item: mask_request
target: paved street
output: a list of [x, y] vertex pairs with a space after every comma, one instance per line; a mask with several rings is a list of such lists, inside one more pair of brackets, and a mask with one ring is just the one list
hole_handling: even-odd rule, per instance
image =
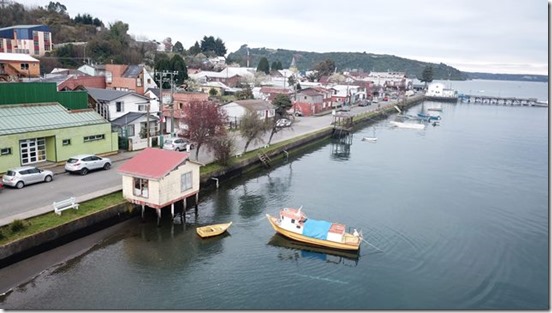
[[[53, 210], [52, 203], [66, 199], [70, 197], [76, 197], [78, 203], [110, 193], [121, 190], [121, 177], [116, 170], [125, 160], [130, 158], [140, 151], [124, 152], [109, 157], [113, 160], [113, 167], [109, 170], [92, 172], [85, 176], [65, 174], [63, 166], [51, 168], [56, 174], [52, 182], [33, 185], [28, 186], [22, 189], [14, 189], [6, 187], [0, 193], [0, 226], [11, 223], [15, 219], [24, 219], [45, 213]], [[277, 143], [331, 126], [333, 119], [331, 114], [321, 116], [303, 117], [297, 117], [291, 127], [282, 130], [274, 135], [271, 144]], [[199, 162], [205, 164], [211, 163], [214, 159], [212, 154], [207, 152], [206, 148], [202, 146], [198, 158]], [[235, 139], [235, 154], [241, 154], [246, 143], [236, 131], [233, 135]], [[353, 107], [349, 113], [354, 114], [377, 110], [377, 104], [364, 107]], [[270, 135], [268, 132], [264, 137], [264, 142], [251, 143], [247, 151], [254, 150], [263, 146], [267, 143]], [[397, 103], [393, 102], [380, 103], [382, 107], [391, 107]], [[195, 150], [191, 150], [190, 158], [195, 160]]]

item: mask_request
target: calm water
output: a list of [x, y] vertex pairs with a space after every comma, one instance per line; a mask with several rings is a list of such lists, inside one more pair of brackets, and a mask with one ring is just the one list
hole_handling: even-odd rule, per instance
[[[328, 141], [276, 168], [231, 181], [221, 182], [220, 189], [204, 193], [197, 218], [189, 211], [186, 225], [165, 221], [157, 228], [154, 219], [142, 223], [137, 219], [131, 221], [118, 233], [72, 261], [50, 268], [3, 298], [0, 307], [7, 309], [549, 309], [548, 110], [543, 108], [512, 107], [466, 104], [443, 104], [441, 125], [421, 131], [389, 128], [387, 120], [354, 133], [351, 146]], [[370, 245], [364, 243], [358, 258], [307, 250], [275, 235], [264, 215], [277, 213], [281, 206], [301, 206], [310, 217], [339, 222], [361, 229]], [[196, 225], [230, 221], [234, 222], [227, 236], [202, 241], [195, 233]], [[361, 142], [362, 136], [372, 136], [375, 128], [378, 143]], [[409, 111], [416, 114], [422, 107], [416, 105]]]

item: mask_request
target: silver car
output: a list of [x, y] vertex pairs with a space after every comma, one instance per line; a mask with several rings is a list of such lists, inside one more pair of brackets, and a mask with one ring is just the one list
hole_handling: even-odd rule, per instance
[[49, 182], [53, 180], [54, 175], [52, 171], [40, 169], [32, 166], [26, 166], [8, 170], [5, 175], [3, 175], [2, 181], [5, 186], [9, 186], [14, 187], [20, 189], [27, 185], [36, 183], [45, 182]]
[[82, 175], [86, 175], [89, 171], [94, 170], [102, 169], [107, 170], [111, 168], [112, 163], [110, 159], [101, 157], [91, 154], [84, 154], [80, 155], [74, 156], [68, 159], [65, 164], [65, 171], [71, 173], [78, 173]]
[[163, 145], [163, 149], [178, 151], [189, 151], [193, 149], [194, 149], [194, 145], [187, 140], [182, 138], [169, 138], [164, 141]]

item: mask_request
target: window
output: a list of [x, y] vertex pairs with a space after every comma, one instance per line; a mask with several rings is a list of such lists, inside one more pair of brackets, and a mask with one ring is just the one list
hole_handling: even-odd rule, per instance
[[69, 139], [63, 139], [62, 144], [64, 146], [71, 145], [71, 140]]
[[147, 111], [147, 105], [141, 104], [139, 105], [138, 106], [138, 111]]
[[126, 126], [127, 128], [127, 137], [131, 137], [135, 136], [135, 129], [134, 125], [128, 125]]
[[188, 172], [181, 175], [181, 192], [187, 191], [188, 190], [192, 188], [192, 172]]
[[12, 153], [11, 148], [1, 148], [0, 151], [0, 155], [10, 155]]
[[123, 112], [124, 110], [124, 103], [121, 101], [117, 101], [116, 104], [116, 112]]
[[29, 64], [27, 63], [21, 63], [20, 66], [21, 70], [29, 70]]
[[92, 141], [103, 140], [105, 139], [105, 135], [103, 134], [98, 134], [100, 135], [85, 136], [84, 138], [84, 142], [88, 142]]
[[133, 194], [136, 196], [145, 197], [143, 198], [148, 198], [149, 194], [148, 189], [148, 180], [140, 178], [132, 178], [134, 179], [134, 183]]

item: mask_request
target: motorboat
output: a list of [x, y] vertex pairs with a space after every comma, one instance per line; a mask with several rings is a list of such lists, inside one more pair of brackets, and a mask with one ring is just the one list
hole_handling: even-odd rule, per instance
[[196, 228], [196, 232], [200, 237], [205, 238], [216, 236], [221, 234], [225, 232], [232, 225], [232, 221], [227, 223], [223, 223], [219, 224], [208, 225]]

